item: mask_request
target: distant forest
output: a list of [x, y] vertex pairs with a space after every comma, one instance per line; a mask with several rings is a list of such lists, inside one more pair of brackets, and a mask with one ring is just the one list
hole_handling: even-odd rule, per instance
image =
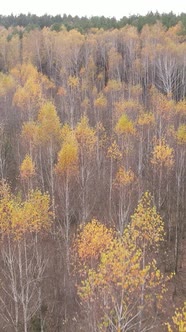
[[160, 14], [158, 13], [149, 12], [147, 15], [132, 15], [128, 17], [124, 16], [119, 21], [115, 17], [93, 16], [89, 18], [85, 16], [84, 17], [74, 16], [64, 14], [63, 16], [59, 15], [54, 16], [46, 14], [41, 16], [39, 16], [30, 13], [26, 14], [13, 15], [13, 14], [6, 16], [0, 14], [0, 25], [6, 28], [20, 26], [24, 27], [29, 30], [37, 28], [51, 27], [52, 30], [60, 31], [61, 28], [64, 27], [69, 31], [75, 29], [82, 33], [87, 31], [92, 28], [97, 28], [106, 30], [111, 29], [120, 29], [127, 25], [131, 25], [137, 27], [139, 32], [146, 24], [150, 25], [154, 25], [158, 20], [167, 28], [172, 27], [181, 22], [183, 29], [181, 34], [186, 34], [186, 13], [182, 13], [179, 15], [174, 14], [173, 12]]
[[133, 16], [119, 20], [101, 17], [83, 18], [69, 16], [25, 15], [0, 17], [0, 26], [0, 331], [17, 332], [185, 332], [186, 318], [186, 104], [186, 15], [149, 13], [145, 16]]

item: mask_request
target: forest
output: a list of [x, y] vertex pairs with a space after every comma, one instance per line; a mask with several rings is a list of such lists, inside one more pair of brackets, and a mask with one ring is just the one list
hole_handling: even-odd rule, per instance
[[21, 26], [25, 28], [28, 31], [36, 29], [42, 29], [45, 27], [50, 27], [51, 30], [60, 31], [64, 27], [69, 31], [75, 29], [82, 33], [86, 33], [89, 29], [93, 28], [97, 28], [106, 30], [113, 29], [120, 29], [127, 25], [131, 25], [136, 27], [140, 31], [146, 24], [150, 25], [154, 25], [158, 21], [162, 23], [167, 29], [181, 23], [182, 27], [181, 33], [186, 35], [186, 13], [181, 13], [177, 15], [172, 12], [168, 13], [157, 13], [149, 12], [145, 15], [131, 15], [128, 17], [124, 16], [118, 20], [114, 17], [97, 16], [87, 17], [86, 16], [82, 17], [69, 15], [64, 14], [63, 16], [59, 15], [54, 16], [46, 14], [41, 16], [39, 16], [30, 13], [26, 14], [13, 15], [13, 14], [7, 16], [3, 15], [0, 15], [0, 26], [7, 28], [14, 27], [16, 32], [16, 27]]
[[[186, 47], [184, 21], [186, 14], [182, 14], [178, 17], [172, 13], [165, 15], [151, 14], [140, 19], [128, 18], [123, 25], [115, 20], [107, 19], [104, 27], [102, 17], [94, 21], [90, 18], [85, 28], [82, 18], [77, 19], [79, 26], [69, 28], [59, 16], [59, 22], [49, 16], [50, 24], [38, 25], [38, 17], [34, 23], [32, 14], [23, 16], [25, 23], [12, 16], [0, 18], [0, 246], [0, 331], [13, 332], [174, 332], [186, 331]], [[161, 20], [166, 17], [169, 25]]]

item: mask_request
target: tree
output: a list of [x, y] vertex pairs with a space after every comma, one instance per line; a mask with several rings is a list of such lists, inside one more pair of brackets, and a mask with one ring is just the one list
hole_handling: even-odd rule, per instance
[[129, 120], [128, 116], [125, 114], [123, 114], [119, 119], [116, 125], [115, 129], [116, 133], [123, 135], [132, 134], [136, 133], [135, 132], [134, 126], [131, 120]]
[[124, 167], [120, 166], [116, 174], [116, 176], [114, 182], [115, 187], [118, 191], [118, 198], [119, 202], [118, 203], [118, 229], [120, 232], [122, 234], [129, 220], [129, 216], [131, 205], [132, 186], [135, 180], [135, 176], [132, 170], [126, 170]]
[[115, 175], [116, 179], [115, 184], [115, 188], [117, 189], [118, 197], [119, 204], [116, 203], [116, 209], [118, 217], [118, 228], [122, 233], [125, 226], [128, 222], [131, 211], [131, 202], [132, 204], [131, 195], [133, 190], [133, 186], [135, 182], [134, 180], [135, 178], [134, 173], [131, 169], [130, 164], [131, 166], [130, 157], [132, 156], [133, 148], [133, 142], [132, 137], [135, 137], [136, 131], [133, 121], [130, 120], [128, 116], [124, 112], [119, 118], [117, 122], [115, 127], [115, 131], [118, 137], [119, 146], [122, 156], [120, 163]]
[[39, 127], [37, 123], [33, 121], [27, 121], [29, 122], [24, 122], [22, 126], [21, 137], [22, 143], [26, 149], [27, 150], [28, 150], [31, 157], [33, 157], [33, 151], [35, 150], [39, 143]]
[[28, 155], [26, 155], [20, 167], [20, 172], [21, 180], [27, 184], [28, 186], [28, 190], [31, 190], [32, 188], [32, 183], [31, 181], [33, 177], [35, 174], [35, 166], [30, 156]]
[[152, 134], [152, 129], [155, 125], [155, 118], [153, 113], [149, 112], [141, 111], [138, 116], [137, 123], [139, 139], [138, 156], [139, 154], [138, 165], [138, 172], [139, 178], [142, 177], [142, 173], [144, 166], [146, 156], [146, 159], [150, 151], [150, 146], [152, 137], [149, 136]]
[[[75, 129], [75, 134], [77, 141], [78, 145], [79, 163], [79, 179], [81, 194], [81, 221], [84, 222], [87, 220], [89, 214], [90, 208], [90, 202], [89, 198], [90, 188], [90, 184], [92, 180], [93, 158], [95, 154], [96, 142], [97, 141], [96, 136], [95, 130], [89, 126], [89, 122], [87, 117], [83, 116], [80, 121], [77, 125]], [[92, 201], [91, 204], [92, 206]]]
[[166, 178], [169, 170], [170, 171], [172, 168], [174, 164], [174, 150], [167, 144], [166, 144], [164, 139], [160, 139], [160, 140], [154, 147], [152, 154], [151, 162], [156, 168], [154, 169], [155, 173], [154, 172], [155, 176], [157, 171], [158, 173], [158, 178], [157, 180], [157, 175], [154, 179], [154, 181], [158, 182], [158, 187], [157, 200], [158, 208], [160, 208], [162, 203], [162, 185], [166, 183], [163, 182], [163, 174], [165, 173]]
[[112, 200], [113, 182], [113, 172], [114, 164], [121, 160], [122, 156], [122, 153], [119, 148], [115, 140], [109, 147], [107, 152], [107, 156], [110, 160], [110, 168], [109, 185], [109, 216], [112, 220]]
[[174, 268], [176, 273], [178, 272], [179, 254], [179, 250], [182, 244], [182, 241], [184, 237], [183, 235], [184, 223], [185, 218], [184, 215], [184, 205], [185, 197], [184, 182], [183, 180], [185, 176], [185, 161], [186, 153], [185, 149], [186, 137], [186, 127], [184, 124], [180, 124], [177, 130], [173, 133], [176, 140], [175, 157], [175, 170], [176, 180], [175, 184], [176, 193], [175, 206], [174, 210], [175, 216], [174, 222], [175, 236], [174, 259]]
[[[173, 323], [172, 324], [166, 323], [168, 332], [178, 331], [179, 332], [184, 332], [186, 328], [186, 303], [184, 303], [183, 308], [179, 310], [178, 309], [175, 311], [175, 315], [172, 318]], [[173, 326], [173, 330], [172, 328]]]
[[[54, 165], [54, 161], [56, 157], [56, 154], [59, 148], [61, 139], [60, 133], [61, 131], [61, 124], [55, 107], [53, 103], [47, 100], [42, 106], [39, 111], [38, 118], [38, 145], [40, 146], [41, 152], [40, 164], [41, 174], [45, 172], [47, 181], [51, 194], [52, 200], [53, 211], [55, 214], [55, 207], [54, 186], [54, 175], [53, 171]], [[41, 162], [43, 157], [45, 163]], [[43, 184], [45, 179], [42, 179]], [[44, 171], [43, 170], [44, 167]]]
[[57, 163], [55, 167], [55, 171], [59, 180], [60, 184], [60, 196], [64, 197], [63, 201], [60, 199], [64, 207], [64, 221], [62, 225], [62, 230], [64, 226], [64, 234], [66, 253], [67, 269], [69, 273], [70, 258], [69, 254], [70, 248], [70, 232], [71, 220], [73, 208], [72, 203], [70, 199], [70, 194], [72, 190], [73, 183], [72, 181], [77, 175], [79, 170], [78, 167], [78, 144], [74, 132], [70, 130], [69, 126], [64, 126], [62, 129], [62, 134], [65, 134], [61, 148], [58, 154], [58, 158]]
[[154, 256], [156, 251], [164, 237], [164, 230], [163, 223], [152, 204], [152, 199], [149, 193], [145, 193], [137, 208], [135, 213], [131, 219], [131, 223], [125, 229], [123, 234], [119, 234], [95, 220], [93, 220], [80, 229], [79, 235], [74, 247], [80, 280], [78, 280], [78, 294], [86, 307], [89, 323], [88, 327], [90, 331], [100, 330], [105, 332], [109, 329], [123, 332], [132, 330], [147, 331], [152, 325], [154, 320], [147, 317], [155, 318], [157, 309], [161, 302], [162, 295], [164, 291], [164, 277], [158, 268]]
[[186, 125], [182, 124], [183, 125], [180, 125], [176, 133], [176, 137], [179, 144], [181, 145], [186, 143]]
[[103, 118], [102, 111], [106, 109], [107, 105], [107, 99], [103, 94], [102, 92], [101, 92], [94, 101], [95, 113], [96, 123], [100, 122], [102, 119]]
[[17, 84], [17, 88], [14, 95], [13, 100], [13, 104], [18, 107], [21, 111], [21, 115], [24, 120], [31, 121], [35, 120], [38, 113], [38, 111], [42, 104], [48, 90], [50, 90], [53, 86], [52, 82], [45, 76], [38, 72], [36, 68], [31, 64], [27, 64], [23, 64], [16, 67], [11, 70], [11, 74], [16, 82]]
[[41, 234], [48, 231], [51, 226], [52, 216], [49, 210], [49, 196], [38, 191], [33, 191], [29, 193], [28, 197], [25, 201], [21, 201], [20, 198], [16, 197], [11, 194], [10, 189], [7, 185], [3, 183], [0, 189], [0, 211], [1, 215], [0, 230], [2, 239], [1, 246], [1, 256], [2, 260], [1, 281], [0, 314], [3, 322], [3, 326], [16, 332], [20, 330], [27, 332], [31, 319], [41, 308], [41, 282], [43, 279], [47, 263], [47, 258], [43, 254], [40, 244]]

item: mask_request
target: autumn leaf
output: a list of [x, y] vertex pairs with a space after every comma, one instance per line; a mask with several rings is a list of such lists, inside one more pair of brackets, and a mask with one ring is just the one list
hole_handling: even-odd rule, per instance
[[22, 201], [19, 196], [14, 196], [11, 192], [9, 186], [3, 183], [0, 189], [0, 212], [1, 216], [0, 225], [0, 232], [3, 236], [10, 235], [16, 240], [21, 240], [22, 236], [27, 233], [37, 232], [44, 231], [48, 230], [51, 226], [52, 220], [52, 215], [50, 211], [50, 198], [48, 194], [43, 194], [38, 190], [28, 192], [28, 198]]
[[78, 255], [81, 260], [90, 260], [91, 258], [95, 258], [97, 259], [99, 257], [100, 253], [106, 250], [110, 244], [113, 238], [113, 232], [110, 228], [110, 230], [96, 219], [93, 219], [93, 220], [83, 227], [83, 228], [80, 232], [76, 245], [77, 245], [77, 249]]
[[168, 332], [172, 332], [176, 331], [181, 332], [185, 332], [186, 330], [186, 302], [184, 302], [183, 308], [179, 309], [177, 308], [173, 317], [172, 316], [172, 320], [173, 322], [171, 324], [169, 323], [164, 324], [168, 327], [167, 328]]
[[38, 116], [38, 126], [40, 142], [43, 143], [47, 143], [53, 141], [57, 142], [60, 138], [60, 136], [61, 124], [54, 105], [50, 102], [46, 102], [40, 109]]
[[115, 180], [115, 184], [117, 187], [126, 186], [127, 186], [133, 182], [135, 177], [133, 172], [130, 170], [126, 171], [124, 167], [119, 167], [119, 168], [116, 174]]
[[76, 174], [78, 170], [78, 145], [76, 139], [73, 135], [69, 135], [66, 139], [62, 145], [61, 149], [58, 154], [58, 160], [55, 169], [56, 173], [61, 176], [65, 175], [72, 176]]
[[100, 93], [98, 97], [96, 98], [94, 102], [94, 106], [101, 109], [105, 109], [107, 106], [107, 100], [105, 96], [104, 97], [103, 93]]
[[81, 148], [85, 148], [90, 152], [92, 151], [95, 145], [96, 141], [96, 139], [95, 130], [89, 126], [89, 122], [87, 117], [85, 116], [83, 116], [80, 121], [77, 125], [75, 129], [75, 135], [78, 143]]
[[115, 139], [114, 141], [109, 147], [107, 151], [107, 157], [112, 158], [115, 160], [121, 160], [122, 156], [122, 152], [120, 151], [119, 147], [116, 142]]
[[158, 166], [164, 166], [168, 168], [170, 168], [173, 166], [174, 162], [174, 150], [170, 146], [166, 144], [164, 139], [161, 139], [159, 143], [155, 146], [153, 151], [152, 154], [151, 163]]
[[23, 161], [20, 167], [20, 174], [22, 179], [25, 180], [30, 178], [34, 176], [35, 174], [35, 166], [30, 156], [28, 155], [27, 154]]
[[131, 120], [129, 120], [128, 116], [125, 114], [123, 114], [119, 119], [115, 127], [115, 130], [117, 134], [124, 135], [132, 134], [133, 136], [135, 133], [135, 129], [133, 124]]
[[176, 137], [179, 144], [182, 145], [180, 144], [185, 144], [186, 142], [186, 126], [185, 124], [181, 124], [183, 125], [180, 125], [176, 133]]

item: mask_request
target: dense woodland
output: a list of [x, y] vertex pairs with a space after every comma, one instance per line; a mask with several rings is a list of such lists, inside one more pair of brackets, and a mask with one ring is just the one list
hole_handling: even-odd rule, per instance
[[[166, 15], [149, 14], [139, 27], [139, 17], [118, 22], [114, 19], [106, 19], [106, 30], [103, 25], [103, 18], [86, 20], [88, 26], [83, 26], [83, 19], [75, 18], [83, 28], [71, 29], [59, 15], [59, 22], [47, 15], [48, 23], [38, 23], [38, 18], [32, 15], [1, 17], [0, 40], [0, 223], [1, 242], [0, 263], [0, 330], [8, 332], [71, 332], [75, 331], [106, 332], [185, 331], [186, 259], [186, 68], [186, 45], [184, 33], [183, 13], [180, 17], [170, 14], [173, 23], [167, 26], [161, 22]], [[154, 17], [153, 25], [147, 20]]]
[[179, 22], [182, 23], [182, 30], [179, 32], [182, 34], [186, 34], [186, 13], [182, 13], [179, 15], [175, 15], [173, 12], [160, 14], [158, 13], [149, 12], [146, 16], [138, 15], [132, 15], [128, 17], [124, 16], [118, 20], [114, 17], [95, 16], [89, 17], [83, 16], [85, 17], [73, 16], [64, 14], [63, 16], [59, 15], [53, 16], [45, 14], [46, 15], [38, 16], [30, 13], [26, 14], [13, 15], [13, 14], [6, 16], [0, 15], [0, 24], [6, 28], [21, 26], [25, 28], [28, 31], [35, 29], [42, 29], [45, 27], [49, 27], [53, 30], [60, 31], [64, 26], [68, 31], [74, 29], [75, 29], [82, 33], [86, 32], [92, 28], [97, 28], [106, 30], [111, 29], [118, 29], [122, 28], [127, 25], [131, 25], [136, 27], [140, 31], [146, 24], [150, 25], [154, 25], [158, 21], [162, 23], [166, 28], [172, 27], [178, 24]]

